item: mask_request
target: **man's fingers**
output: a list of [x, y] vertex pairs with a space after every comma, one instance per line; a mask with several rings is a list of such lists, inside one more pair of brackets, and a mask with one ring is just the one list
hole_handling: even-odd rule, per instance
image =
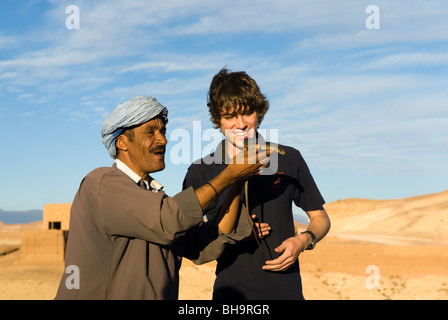
[[262, 266], [262, 269], [268, 271], [283, 271], [289, 268], [294, 262], [291, 254], [289, 251], [291, 250], [286, 250], [287, 247], [285, 243], [283, 243], [274, 249], [277, 253], [283, 252], [280, 256], [275, 259], [266, 261], [264, 266]]
[[259, 162], [264, 164], [265, 163], [269, 162], [270, 158], [270, 150], [265, 151], [257, 152], [256, 156], [258, 161]]
[[255, 223], [255, 226], [258, 231], [258, 235], [261, 239], [262, 238], [265, 236], [269, 235], [271, 229], [269, 225], [270, 224], [264, 223]]
[[284, 253], [277, 258], [273, 260], [266, 261], [264, 266], [262, 266], [263, 271], [264, 270], [271, 271], [282, 271], [286, 269], [288, 267], [289, 263], [287, 259], [288, 258], [286, 254]]
[[259, 219], [257, 219], [255, 214], [252, 214], [251, 217], [254, 222], [254, 226], [258, 235], [259, 238], [263, 238], [265, 236], [269, 235], [271, 228], [268, 223], [262, 222], [255, 222]]

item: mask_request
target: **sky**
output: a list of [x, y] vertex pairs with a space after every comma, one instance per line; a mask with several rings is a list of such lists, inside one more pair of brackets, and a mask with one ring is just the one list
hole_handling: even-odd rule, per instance
[[278, 133], [278, 142], [300, 150], [326, 202], [348, 198], [393, 199], [448, 190], [448, 2], [444, 0], [409, 1], [350, 0], [332, 1], [268, 0], [224, 1], [202, 0], [122, 1], [0, 0], [0, 124], [3, 135], [0, 152], [0, 210], [18, 210], [40, 209], [44, 204], [71, 202], [84, 176], [97, 167], [113, 165], [113, 161], [101, 141], [101, 125], [109, 113], [120, 103], [140, 94], [153, 96], [169, 109], [168, 138], [165, 170], [153, 175], [171, 196], [181, 191], [182, 182], [189, 164], [198, 156], [207, 155], [217, 141], [207, 140], [212, 129], [206, 104], [206, 98], [211, 79], [223, 66], [235, 71], [245, 71], [255, 79], [270, 102], [270, 108], [260, 128]]

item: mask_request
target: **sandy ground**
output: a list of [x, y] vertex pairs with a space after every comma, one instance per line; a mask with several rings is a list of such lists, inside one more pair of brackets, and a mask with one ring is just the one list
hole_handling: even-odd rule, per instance
[[[415, 299], [426, 300], [448, 300], [448, 246], [435, 246], [387, 245], [340, 239], [329, 236], [324, 240], [312, 251], [305, 251], [300, 257], [303, 292], [306, 299], [311, 300], [380, 300], [384, 299], [401, 300]], [[215, 266], [214, 262], [201, 266], [196, 266], [188, 260], [183, 263], [181, 274], [180, 299], [211, 299]], [[379, 273], [378, 288], [373, 280], [373, 272], [368, 266], [376, 266]]]
[[[300, 258], [304, 296], [310, 300], [326, 299], [333, 300], [375, 300], [382, 299], [401, 300], [405, 299], [448, 300], [448, 234], [446, 226], [448, 221], [448, 191], [439, 194], [393, 201], [376, 201], [357, 199], [344, 200], [329, 204], [326, 208], [333, 222], [333, 227], [327, 237], [318, 244], [315, 250], [302, 253]], [[25, 228], [35, 228], [36, 224], [12, 226], [0, 224], [0, 299], [53, 299], [63, 271], [63, 264], [59, 262], [44, 262], [22, 263], [20, 257], [21, 231]], [[206, 300], [211, 299], [214, 278], [215, 262], [197, 266], [185, 259], [181, 269], [180, 293], [179, 298], [183, 300]], [[430, 214], [422, 207], [431, 208]]]
[[0, 225], [0, 300], [44, 300], [53, 299], [64, 267], [62, 262], [58, 263], [57, 262], [47, 263], [37, 261], [32, 263], [21, 263], [21, 256], [20, 248], [21, 240], [21, 226], [14, 226], [14, 229]]

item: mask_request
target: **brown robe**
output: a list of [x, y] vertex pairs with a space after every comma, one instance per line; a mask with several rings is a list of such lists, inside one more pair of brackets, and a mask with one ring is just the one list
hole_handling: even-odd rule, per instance
[[[203, 213], [193, 188], [189, 188], [172, 197], [167, 197], [163, 191], [156, 193], [142, 189], [114, 164], [112, 167], [95, 169], [84, 178], [72, 204], [69, 235], [67, 244], [65, 261], [66, 269], [62, 277], [55, 299], [178, 299], [179, 278], [178, 273], [181, 262], [180, 256], [186, 256], [198, 264], [217, 259], [226, 246], [249, 236], [252, 230], [246, 214], [241, 214], [235, 231], [226, 235], [219, 231], [215, 223], [203, 221]], [[79, 289], [69, 285], [75, 276], [79, 276]], [[78, 275], [69, 267], [75, 265], [79, 269]]]

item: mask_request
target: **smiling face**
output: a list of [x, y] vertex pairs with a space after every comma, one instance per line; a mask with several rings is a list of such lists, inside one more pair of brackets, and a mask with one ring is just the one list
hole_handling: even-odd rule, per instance
[[244, 139], [249, 138], [254, 138], [259, 124], [257, 113], [253, 111], [245, 111], [250, 109], [244, 107], [239, 109], [237, 106], [236, 111], [229, 112], [227, 111], [223, 111], [220, 116], [220, 126], [221, 131], [225, 137], [228, 144], [233, 146], [236, 151], [244, 150]]
[[117, 158], [124, 162], [127, 166], [146, 180], [149, 173], [160, 171], [165, 168], [164, 158], [165, 156], [165, 148], [167, 141], [165, 136], [166, 132], [165, 124], [161, 118], [155, 118], [139, 126], [128, 130], [117, 138], [116, 142], [117, 152], [118, 150]]

